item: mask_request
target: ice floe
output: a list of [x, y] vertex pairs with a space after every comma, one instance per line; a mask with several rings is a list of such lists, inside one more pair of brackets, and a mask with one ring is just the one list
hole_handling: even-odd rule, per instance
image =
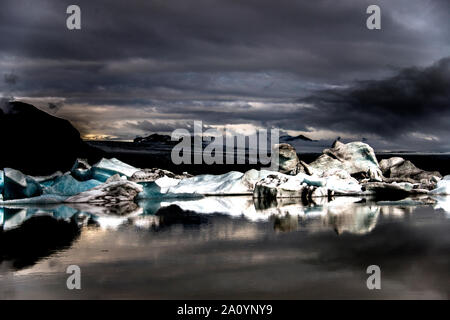
[[[187, 173], [177, 174], [158, 168], [146, 169], [136, 168], [117, 159], [102, 159], [91, 167], [86, 160], [78, 159], [70, 172], [64, 174], [60, 172], [44, 177], [29, 176], [10, 167], [0, 171], [0, 205], [78, 203], [94, 204], [119, 213], [133, 211], [136, 202], [148, 199], [159, 199], [162, 203], [178, 201], [181, 208], [188, 210], [205, 210], [209, 205], [211, 210], [227, 211], [226, 208], [239, 208], [243, 206], [232, 204], [242, 200], [219, 200], [210, 197], [250, 195], [256, 203], [269, 204], [278, 199], [295, 198], [310, 202], [320, 203], [331, 197], [338, 196], [376, 196], [378, 200], [398, 200], [413, 195], [446, 195], [450, 193], [449, 176], [441, 178], [439, 172], [428, 172], [417, 168], [410, 162], [398, 157], [384, 160], [379, 165], [371, 146], [361, 142], [354, 142], [346, 144], [336, 141], [330, 149], [325, 149], [322, 155], [309, 165], [298, 159], [294, 148], [287, 144], [278, 145], [274, 157], [278, 158], [281, 172], [253, 169], [246, 172], [231, 171], [220, 175], [204, 174], [192, 176]], [[254, 217], [259, 216], [253, 211], [245, 209], [244, 212], [238, 210], [233, 214]], [[152, 211], [150, 207], [143, 211]]]

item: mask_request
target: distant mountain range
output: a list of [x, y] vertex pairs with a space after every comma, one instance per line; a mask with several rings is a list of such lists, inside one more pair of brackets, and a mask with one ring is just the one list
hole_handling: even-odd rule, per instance
[[280, 142], [286, 142], [299, 141], [299, 140], [303, 141], [316, 142], [317, 140], [310, 139], [310, 138], [300, 134], [301, 135], [296, 136], [284, 135], [280, 137]]
[[176, 144], [177, 142], [178, 141], [173, 141], [171, 140], [171, 136], [167, 135], [163, 135], [156, 133], [155, 133], [145, 137], [136, 137], [133, 142], [134, 143], [138, 145], [152, 144], [157, 143]]
[[[292, 145], [300, 152], [307, 153], [322, 152], [323, 149], [330, 147], [333, 142], [332, 140], [314, 140], [302, 134], [297, 136], [286, 135], [282, 135], [279, 139], [279, 143], [288, 143]], [[179, 143], [176, 141], [172, 141], [171, 136], [157, 133], [153, 133], [145, 137], [138, 137], [134, 139], [133, 144], [136, 148], [142, 148], [151, 146], [156, 148], [156, 146], [160, 147], [164, 146], [171, 147]], [[204, 135], [202, 138], [202, 144], [204, 147], [214, 141], [214, 137]], [[268, 138], [268, 143], [270, 143], [270, 135], [266, 138]], [[194, 144], [194, 139], [191, 139], [191, 143]], [[226, 144], [225, 138], [222, 143]], [[235, 139], [235, 145], [237, 145], [237, 141]]]
[[[157, 143], [157, 142], [164, 143], [169, 143], [171, 144], [177, 141], [171, 141], [171, 137], [172, 136], [155, 133], [154, 133], [144, 137], [137, 137], [132, 141], [136, 144]], [[301, 141], [316, 142], [317, 140], [310, 139], [310, 138], [304, 135], [292, 136], [288, 135], [284, 135], [280, 137], [280, 142], [290, 142]], [[212, 137], [207, 136], [203, 136], [203, 141], [207, 141], [208, 142], [212, 140]]]

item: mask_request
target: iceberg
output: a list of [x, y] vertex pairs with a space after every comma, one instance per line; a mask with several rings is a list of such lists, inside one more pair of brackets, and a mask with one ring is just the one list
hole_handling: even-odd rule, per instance
[[285, 198], [298, 197], [308, 199], [320, 197], [326, 197], [335, 194], [345, 195], [358, 194], [362, 194], [362, 190], [360, 185], [357, 180], [351, 177], [345, 170], [339, 169], [333, 169], [322, 173], [322, 177], [300, 173], [294, 176], [285, 175], [278, 173], [272, 173], [264, 178], [259, 180], [254, 190], [254, 198]]
[[174, 174], [174, 173], [167, 170], [157, 168], [153, 168], [151, 169], [143, 169], [139, 171], [136, 172], [132, 175], [130, 180], [134, 182], [152, 182], [164, 177], [176, 179], [180, 179], [192, 177], [193, 176], [187, 173], [179, 174]]
[[380, 161], [380, 167], [385, 177], [383, 180], [385, 182], [409, 182], [415, 184], [419, 184], [421, 189], [425, 189], [430, 190], [436, 188], [436, 184], [442, 177], [440, 173], [436, 171], [432, 172], [423, 170], [418, 168], [411, 162], [400, 157], [393, 157], [388, 159], [384, 159]]
[[154, 190], [160, 189], [161, 194], [165, 194], [174, 196], [185, 197], [189, 195], [194, 196], [231, 195], [252, 195], [257, 182], [271, 174], [287, 176], [277, 172], [266, 170], [262, 170], [260, 171], [252, 169], [245, 173], [234, 171], [219, 175], [201, 175], [177, 180], [179, 179], [164, 178], [165, 180], [160, 179], [155, 181], [157, 186], [153, 186]]
[[295, 148], [289, 144], [285, 143], [281, 143], [283, 144], [274, 145], [273, 149], [273, 153], [271, 158], [273, 167], [278, 167], [279, 172], [286, 174], [294, 175], [298, 173], [301, 168], [300, 162], [296, 152]]
[[382, 181], [382, 173], [373, 149], [369, 145], [362, 142], [352, 142], [345, 144], [336, 140], [332, 147], [324, 150], [322, 155], [313, 162], [308, 165], [315, 172], [320, 174], [321, 173], [331, 169], [342, 169], [353, 175], [361, 175], [374, 181]]
[[4, 181], [4, 175], [3, 170], [0, 170], [0, 198], [1, 196], [0, 200], [4, 199], [3, 198]]
[[97, 180], [101, 182], [105, 182], [112, 176], [119, 174], [120, 176], [124, 176], [129, 180], [133, 175], [141, 170], [125, 163], [115, 158], [110, 159], [102, 158], [99, 162], [95, 164], [91, 167], [86, 160], [82, 159], [77, 159], [70, 172], [75, 178], [83, 181], [86, 180], [93, 179]]
[[[150, 182], [139, 182], [139, 184], [143, 186], [143, 191], [138, 194], [137, 200], [157, 198], [172, 196], [168, 192], [168, 189], [179, 184], [181, 180], [180, 179], [170, 178], [165, 176], [154, 181]], [[180, 197], [187, 196], [185, 197], [194, 196], [190, 194], [174, 194], [173, 196]], [[197, 195], [200, 196], [202, 195]]]
[[[413, 194], [428, 194], [428, 189], [423, 186], [437, 185], [431, 194], [450, 194], [449, 185], [450, 175], [441, 180], [437, 172], [435, 176], [416, 168], [401, 158], [394, 158], [383, 160], [380, 168], [372, 148], [363, 142], [353, 142], [346, 144], [336, 141], [330, 149], [325, 149], [323, 154], [312, 163], [308, 165], [298, 159], [294, 148], [287, 144], [278, 145], [275, 155], [278, 159], [281, 169], [289, 174], [267, 170], [250, 170], [244, 173], [235, 171], [217, 175], [207, 174], [192, 176], [186, 173], [176, 174], [166, 170], [156, 168], [150, 169], [140, 169], [127, 164], [115, 158], [109, 159], [104, 158], [91, 167], [86, 160], [77, 159], [70, 172], [64, 174], [57, 172], [49, 176], [38, 177], [28, 176], [17, 170], [6, 168], [0, 172], [0, 203], [5, 204], [22, 204], [27, 203], [40, 204], [65, 203], [95, 203], [108, 206], [115, 206], [119, 203], [145, 199], [202, 198], [208, 196], [252, 195], [262, 203], [284, 198], [301, 198], [308, 201], [320, 202], [319, 198], [325, 198], [337, 195], [341, 196], [356, 195], [374, 195], [398, 199]], [[429, 176], [429, 184], [408, 182], [413, 178], [402, 178], [404, 171], [422, 177]], [[390, 174], [389, 178], [382, 177], [382, 169], [385, 174]]]
[[450, 195], [450, 175], [448, 175], [444, 177], [443, 176], [442, 180], [438, 181], [435, 189], [432, 190], [431, 189], [430, 194], [439, 195]]
[[49, 183], [49, 185], [43, 189], [43, 194], [49, 194], [65, 196], [72, 196], [89, 190], [100, 185], [101, 183], [100, 181], [92, 179], [85, 181], [79, 181], [75, 179], [70, 175], [64, 175], [57, 178]]
[[363, 187], [367, 194], [372, 194], [378, 197], [383, 197], [386, 199], [399, 199], [406, 198], [407, 196], [415, 194], [415, 195], [426, 194], [429, 192], [428, 190], [415, 188], [415, 185], [408, 183], [399, 183], [393, 182], [395, 183], [375, 182], [363, 183]]
[[115, 158], [107, 159], [103, 158], [90, 169], [90, 175], [91, 179], [94, 179], [99, 181], [104, 182], [110, 177], [116, 174], [130, 178], [137, 172], [141, 170], [125, 163]]
[[82, 181], [91, 179], [91, 167], [86, 159], [77, 159], [72, 167], [70, 171], [73, 176], [77, 179]]
[[75, 179], [69, 174], [63, 175], [59, 172], [47, 177], [35, 177], [27, 176], [19, 171], [9, 168], [5, 168], [4, 172], [3, 195], [0, 201], [4, 204], [22, 204], [27, 203], [32, 204], [41, 204], [60, 203], [64, 201], [67, 197], [72, 196], [99, 186], [102, 182], [95, 180], [79, 181]]
[[20, 171], [9, 168], [5, 168], [3, 171], [4, 175], [3, 200], [7, 200], [27, 198], [33, 197], [41, 195], [43, 191], [41, 185], [35, 180], [31, 177], [25, 175]]
[[45, 186], [52, 184], [55, 179], [62, 176], [64, 174], [60, 171], [58, 171], [50, 175], [44, 176], [30, 176], [30, 178], [31, 178], [42, 185]]
[[[253, 195], [256, 198], [268, 198], [266, 199], [275, 198], [305, 198], [309, 199], [318, 196], [328, 196], [328, 190], [316, 184], [312, 185], [308, 184], [308, 180], [305, 181], [304, 174], [299, 174], [295, 176], [290, 176], [278, 174], [271, 174], [257, 182]], [[320, 185], [323, 185], [321, 181]]]
[[167, 193], [182, 194], [195, 194], [212, 195], [249, 194], [249, 188], [243, 182], [243, 173], [235, 171], [232, 171], [225, 174], [219, 175], [201, 175], [181, 180], [175, 185], [168, 188]]
[[324, 185], [325, 186], [336, 195], [353, 195], [351, 194], [357, 195], [362, 193], [362, 188], [358, 181], [349, 174], [346, 170], [338, 169], [333, 169], [323, 172], [321, 177], [325, 180]]
[[143, 192], [139, 194], [138, 200], [165, 197], [195, 197], [221, 195], [253, 195], [256, 197], [264, 197], [263, 186], [271, 189], [276, 188], [279, 190], [278, 197], [301, 197], [306, 187], [310, 188], [312, 191], [316, 190], [314, 196], [328, 196], [328, 191], [320, 187], [324, 187], [339, 194], [358, 194], [362, 193], [361, 188], [357, 180], [353, 178], [346, 172], [341, 169], [340, 176], [338, 173], [331, 175], [330, 170], [324, 178], [300, 173], [294, 176], [284, 174], [276, 171], [252, 169], [244, 173], [233, 171], [220, 175], [200, 175], [193, 177], [180, 179], [164, 177], [151, 182], [139, 182], [143, 187]]
[[66, 203], [93, 203], [109, 205], [118, 204], [116, 203], [133, 201], [139, 193], [143, 191], [143, 187], [136, 183], [130, 181], [124, 180], [115, 181], [101, 184], [87, 191], [82, 192], [76, 195], [70, 197], [65, 200]]

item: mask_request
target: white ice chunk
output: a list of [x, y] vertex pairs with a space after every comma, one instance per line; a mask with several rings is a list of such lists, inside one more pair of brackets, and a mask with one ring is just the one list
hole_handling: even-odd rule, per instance
[[27, 187], [27, 183], [26, 178], [28, 177], [21, 172], [17, 170], [10, 168], [4, 168], [4, 175], [13, 181], [17, 184], [24, 188], [25, 188]]
[[115, 158], [109, 159], [102, 158], [98, 163], [92, 167], [97, 168], [104, 169], [116, 172], [120, 174], [122, 174], [128, 177], [130, 177], [135, 173], [139, 171], [141, 170], [137, 168], [136, 168], [121, 161]]
[[166, 193], [168, 189], [169, 188], [178, 185], [181, 180], [180, 179], [170, 178], [166, 176], [163, 177], [158, 179], [154, 181], [161, 189], [161, 193]]
[[331, 190], [338, 194], [361, 194], [362, 192], [361, 186], [356, 179], [351, 177], [347, 179], [341, 179], [340, 177], [336, 176], [331, 176], [326, 178], [325, 186], [330, 190]]
[[220, 175], [199, 175], [194, 177], [183, 179], [176, 185], [168, 188], [167, 193], [184, 194], [195, 194], [212, 195], [249, 194], [254, 190], [249, 190], [249, 186], [245, 184], [243, 178], [244, 174], [240, 172], [232, 171], [228, 173]]
[[441, 180], [437, 182], [437, 186], [434, 190], [430, 191], [431, 194], [442, 195], [450, 195], [450, 175], [447, 175]]

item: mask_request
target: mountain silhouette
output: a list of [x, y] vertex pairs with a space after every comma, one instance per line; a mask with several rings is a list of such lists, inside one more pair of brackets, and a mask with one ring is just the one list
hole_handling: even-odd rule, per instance
[[85, 157], [99, 152], [83, 142], [77, 129], [74, 128], [69, 121], [56, 117], [38, 109], [32, 105], [17, 101], [0, 103], [0, 138], [1, 136], [0, 168], [9, 167], [17, 169], [29, 175], [47, 175], [59, 170], [65, 171], [70, 169], [78, 157]]

